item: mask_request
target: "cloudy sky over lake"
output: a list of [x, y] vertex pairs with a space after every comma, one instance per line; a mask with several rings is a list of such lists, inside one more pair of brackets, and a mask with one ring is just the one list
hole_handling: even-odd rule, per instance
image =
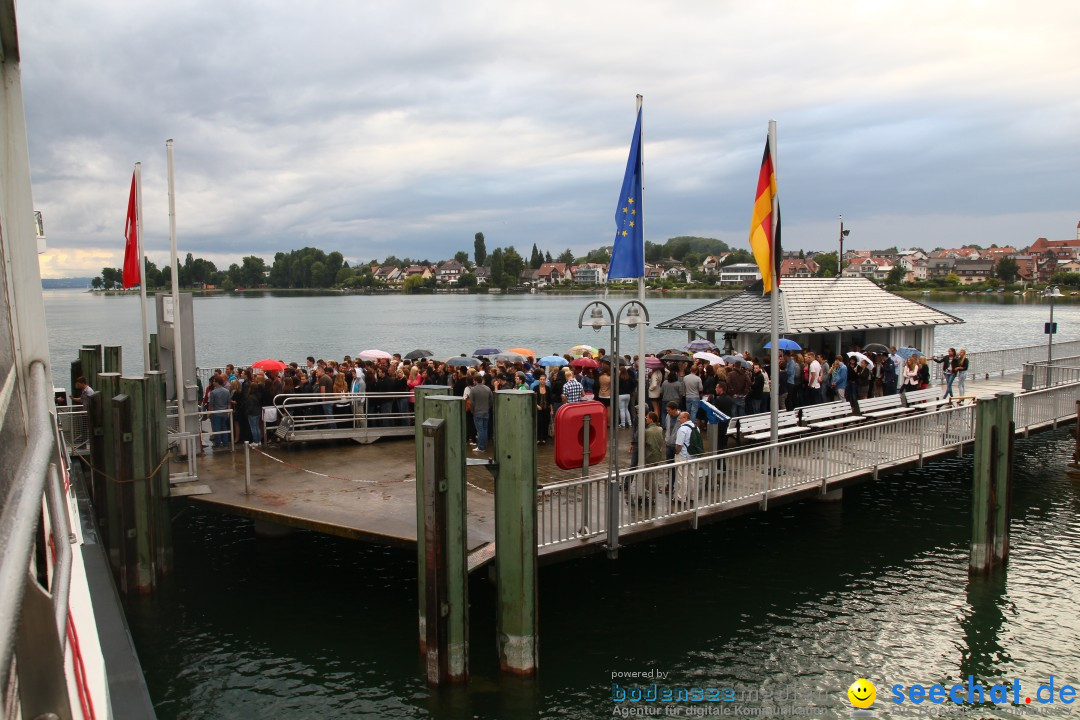
[[612, 243], [614, 210], [633, 128], [635, 93], [644, 95], [645, 234], [654, 243], [678, 235], [707, 235], [744, 248], [768, 119], [778, 122], [778, 172], [786, 248], [835, 249], [841, 212], [854, 247], [1002, 245], [1075, 237], [1080, 208], [1080, 66], [1075, 58], [1080, 3], [1056, 0], [1035, 5], [1009, 1], [649, 2], [252, 2], [136, 2], [55, 0], [19, 4], [23, 78], [36, 208], [43, 211], [50, 250], [42, 259], [42, 276], [90, 275], [122, 262], [124, 216], [133, 163], [142, 161], [147, 253], [160, 266], [169, 258], [165, 139], [175, 139], [179, 252], [210, 258], [222, 269], [246, 254], [265, 256], [309, 245], [342, 252], [351, 263], [394, 255], [437, 260], [472, 248], [474, 232], [485, 232], [488, 248], [513, 245], [526, 256], [534, 243], [555, 255], [568, 247], [580, 252]]

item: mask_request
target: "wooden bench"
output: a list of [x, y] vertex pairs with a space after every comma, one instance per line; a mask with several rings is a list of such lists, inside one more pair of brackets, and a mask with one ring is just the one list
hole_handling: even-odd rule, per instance
[[904, 401], [907, 407], [917, 410], [927, 411], [934, 410], [951, 405], [951, 398], [943, 398], [938, 390], [931, 388], [913, 391], [904, 394]]
[[829, 403], [802, 407], [797, 411], [800, 417], [800, 424], [815, 430], [828, 430], [864, 421], [864, 417], [853, 414], [851, 405], [846, 401], [838, 401]]
[[[737, 445], [743, 442], [757, 442], [770, 440], [772, 424], [771, 413], [760, 413], [753, 415], [743, 416], [732, 418], [729, 425], [728, 436], [734, 436]], [[796, 411], [785, 411], [778, 414], [777, 419], [778, 437], [790, 436], [809, 430], [798, 425], [798, 415]]]
[[901, 393], [874, 398], [869, 398], [859, 401], [860, 412], [864, 417], [877, 420], [900, 416], [916, 412], [916, 409], [903, 405], [904, 399]]

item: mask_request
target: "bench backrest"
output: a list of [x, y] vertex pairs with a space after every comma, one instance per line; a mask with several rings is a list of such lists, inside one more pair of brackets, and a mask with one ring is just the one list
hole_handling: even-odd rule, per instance
[[938, 400], [941, 396], [939, 390], [931, 388], [913, 391], [904, 393], [905, 403], [909, 406], [916, 404]]
[[804, 423], [845, 416], [851, 413], [851, 405], [845, 401], [837, 401], [835, 402], [806, 406], [799, 409], [801, 420]]
[[903, 396], [899, 394], [895, 394], [873, 398], [868, 398], [863, 400], [859, 400], [859, 407], [861, 413], [888, 409], [902, 406], [903, 402]]
[[[742, 434], [743, 435], [757, 432], [768, 429], [772, 426], [771, 419], [771, 413], [761, 413], [757, 414], [732, 418], [729, 424], [728, 435]], [[777, 427], [787, 427], [798, 423], [798, 416], [796, 411], [786, 411], [778, 413], [777, 420]]]

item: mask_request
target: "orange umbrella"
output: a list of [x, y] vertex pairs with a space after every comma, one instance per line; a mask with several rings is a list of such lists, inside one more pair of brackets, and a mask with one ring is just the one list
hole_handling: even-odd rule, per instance
[[528, 348], [519, 347], [517, 348], [511, 348], [506, 352], [512, 353], [516, 353], [528, 357], [537, 357], [537, 353], [533, 350]]

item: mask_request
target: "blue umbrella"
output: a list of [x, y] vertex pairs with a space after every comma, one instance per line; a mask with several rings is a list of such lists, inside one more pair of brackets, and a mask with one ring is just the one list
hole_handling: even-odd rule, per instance
[[471, 353], [475, 356], [485, 356], [494, 355], [498, 354], [502, 352], [500, 349], [494, 348], [480, 348]]
[[736, 355], [724, 355], [723, 358], [727, 363], [736, 363], [741, 361], [744, 359], [740, 356]]
[[910, 357], [914, 356], [917, 357], [923, 357], [926, 355], [917, 349], [912, 347], [903, 347], [898, 349], [896, 354], [905, 359], [906, 360]]
[[540, 358], [536, 363], [544, 367], [556, 366], [560, 367], [568, 365], [569, 363], [565, 358], [555, 355], [551, 355]]
[[[778, 346], [780, 350], [789, 351], [798, 351], [802, 350], [801, 346], [795, 341], [785, 338], [780, 338], [778, 341]], [[764, 349], [771, 349], [771, 341], [764, 345]]]

